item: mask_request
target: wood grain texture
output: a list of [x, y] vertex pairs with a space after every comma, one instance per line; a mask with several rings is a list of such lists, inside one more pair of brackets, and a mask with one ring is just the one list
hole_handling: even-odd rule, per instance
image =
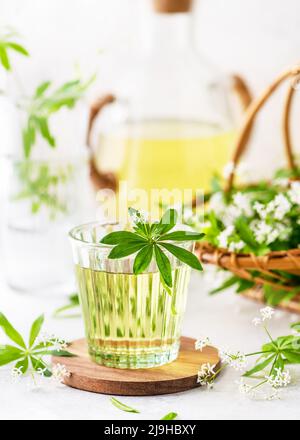
[[65, 379], [65, 384], [71, 387], [91, 392], [114, 395], [135, 396], [157, 395], [181, 392], [197, 387], [197, 373], [202, 364], [208, 363], [219, 366], [220, 362], [217, 349], [210, 347], [205, 347], [202, 352], [194, 350], [195, 340], [187, 337], [182, 337], [180, 353], [177, 360], [169, 364], [160, 367], [145, 369], [118, 369], [105, 367], [97, 364], [90, 360], [87, 350], [86, 342], [83, 339], [75, 341], [69, 346], [68, 350], [78, 356], [71, 358], [53, 357], [52, 364], [58, 363], [65, 364], [71, 376]]

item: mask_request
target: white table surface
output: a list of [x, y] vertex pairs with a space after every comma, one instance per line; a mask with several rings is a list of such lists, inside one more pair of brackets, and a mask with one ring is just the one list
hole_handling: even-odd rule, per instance
[[[180, 420], [235, 419], [300, 419], [300, 366], [292, 369], [294, 382], [285, 392], [281, 400], [273, 401], [252, 400], [239, 393], [235, 381], [239, 379], [239, 373], [228, 370], [219, 378], [214, 390], [196, 389], [183, 393], [153, 397], [120, 397], [121, 401], [140, 410], [140, 414], [125, 413], [112, 406], [108, 396], [80, 391], [63, 386], [53, 387], [47, 386], [31, 390], [26, 379], [14, 384], [11, 379], [9, 368], [1, 367], [0, 372], [0, 419], [55, 419], [148, 420], [157, 420], [170, 411], [178, 412]], [[213, 297], [207, 296], [207, 286], [204, 280], [195, 274], [192, 280], [183, 333], [188, 336], [198, 337], [205, 335], [209, 336], [216, 346], [244, 350], [242, 351], [256, 350], [265, 339], [261, 329], [252, 325], [251, 321], [258, 313], [260, 306], [229, 292]], [[80, 318], [74, 319], [57, 320], [51, 317], [52, 311], [64, 302], [63, 298], [44, 298], [18, 294], [11, 290], [0, 280], [0, 309], [20, 331], [28, 331], [31, 323], [38, 315], [44, 312], [46, 316], [45, 330], [70, 340], [83, 336], [83, 326]], [[278, 312], [270, 327], [275, 337], [286, 333], [292, 320], [297, 322], [300, 318], [283, 312]]]

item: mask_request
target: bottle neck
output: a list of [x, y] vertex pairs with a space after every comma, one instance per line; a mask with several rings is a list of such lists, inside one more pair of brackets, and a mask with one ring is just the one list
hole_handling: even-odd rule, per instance
[[174, 14], [152, 13], [151, 17], [143, 27], [144, 31], [144, 36], [143, 40], [144, 44], [147, 49], [160, 51], [167, 50], [169, 51], [184, 50], [193, 45], [192, 17], [192, 13], [178, 13]]

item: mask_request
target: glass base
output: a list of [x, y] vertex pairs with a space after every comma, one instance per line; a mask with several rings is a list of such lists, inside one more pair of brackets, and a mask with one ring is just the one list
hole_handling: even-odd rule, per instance
[[108, 367], [123, 369], [141, 369], [157, 367], [170, 363], [177, 359], [179, 352], [179, 343], [177, 342], [167, 347], [160, 348], [145, 350], [132, 349], [128, 351], [119, 349], [103, 351], [103, 346], [101, 349], [98, 347], [89, 347], [89, 353], [92, 360], [98, 364]]

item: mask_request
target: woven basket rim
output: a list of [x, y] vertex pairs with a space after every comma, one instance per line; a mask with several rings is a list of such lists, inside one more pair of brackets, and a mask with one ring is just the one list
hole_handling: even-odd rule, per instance
[[215, 264], [225, 269], [247, 269], [251, 270], [256, 269], [261, 270], [273, 270], [296, 271], [300, 271], [300, 249], [298, 248], [280, 251], [272, 251], [262, 256], [258, 256], [252, 253], [238, 253], [230, 251], [226, 249], [216, 247], [206, 242], [202, 242], [197, 244], [196, 252], [203, 263]]

